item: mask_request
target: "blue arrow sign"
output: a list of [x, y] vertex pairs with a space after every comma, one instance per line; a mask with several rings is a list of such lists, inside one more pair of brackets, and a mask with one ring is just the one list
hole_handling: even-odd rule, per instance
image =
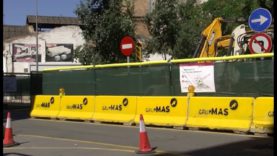
[[271, 13], [266, 9], [262, 8], [257, 8], [259, 9], [254, 10], [249, 17], [248, 23], [250, 27], [253, 31], [260, 32], [264, 31], [265, 30], [271, 25], [272, 19]]

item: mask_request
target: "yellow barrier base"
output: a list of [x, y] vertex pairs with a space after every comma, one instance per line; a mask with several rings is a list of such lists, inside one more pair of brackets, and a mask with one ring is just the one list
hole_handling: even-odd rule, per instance
[[[226, 120], [222, 119], [207, 119], [203, 120], [191, 119], [187, 122], [186, 126], [188, 127], [199, 128], [207, 128], [213, 130], [227, 130], [238, 131], [249, 132], [249, 128], [242, 128], [245, 127], [250, 127], [249, 123], [248, 121], [244, 122], [239, 120], [228, 120], [228, 123], [231, 125], [225, 124], [223, 126], [222, 122], [226, 122]], [[238, 123], [240, 123], [241, 126], [233, 126], [237, 124]]]
[[99, 122], [112, 122], [117, 123], [132, 124], [134, 121], [137, 104], [135, 96], [96, 96], [95, 105], [95, 111], [93, 116], [93, 120]]
[[274, 98], [272, 97], [257, 97], [255, 100], [254, 104], [253, 115], [253, 122], [251, 126], [251, 132], [256, 133], [262, 133], [273, 134], [274, 121], [273, 116], [274, 118]]
[[131, 125], [134, 123], [134, 120], [131, 119], [130, 121], [130, 115], [126, 115], [122, 114], [123, 115], [117, 114], [115, 114], [109, 117], [107, 117], [107, 114], [103, 113], [97, 113], [97, 115], [95, 116], [93, 116], [93, 120], [97, 122], [106, 122], [117, 123], [121, 123]]
[[34, 118], [49, 118], [53, 119], [57, 118], [57, 113], [58, 115], [59, 111], [47, 111], [35, 110], [31, 112], [30, 116]]
[[[144, 121], [145, 125], [149, 125], [162, 126], [185, 126], [185, 117], [181, 117], [167, 116], [161, 116], [155, 115], [155, 116], [143, 114], [144, 118]], [[138, 115], [135, 119], [135, 123], [138, 124], [139, 124], [139, 119]], [[183, 123], [179, 122], [182, 121], [183, 121]]]
[[74, 95], [69, 96], [65, 95], [66, 96], [62, 96], [61, 101], [61, 108], [60, 112], [57, 117], [60, 119], [64, 119], [81, 120], [92, 120], [92, 117], [94, 112], [95, 100], [95, 96], [88, 96], [90, 95], [84, 96], [86, 95], [80, 96], [72, 96]]
[[255, 126], [251, 127], [251, 132], [256, 133], [272, 134], [273, 134], [274, 126], [270, 123], [255, 123]]
[[37, 117], [56, 118], [60, 110], [60, 97], [55, 95], [36, 95], [35, 98], [33, 108], [30, 114], [31, 117]]
[[74, 112], [70, 111], [64, 111], [58, 115], [57, 118], [61, 119], [65, 119], [80, 120], [92, 120], [92, 116], [93, 114], [91, 112], [87, 113]]

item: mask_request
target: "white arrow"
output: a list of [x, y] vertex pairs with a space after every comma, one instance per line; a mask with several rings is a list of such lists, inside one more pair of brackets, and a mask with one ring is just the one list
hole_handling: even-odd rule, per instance
[[252, 23], [255, 23], [260, 22], [260, 26], [261, 25], [269, 19], [265, 17], [261, 15], [260, 14], [260, 18], [251, 20]]

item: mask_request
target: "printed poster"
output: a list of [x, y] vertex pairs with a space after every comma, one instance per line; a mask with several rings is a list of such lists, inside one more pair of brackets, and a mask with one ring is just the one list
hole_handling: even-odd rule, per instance
[[73, 44], [62, 44], [48, 43], [50, 44], [46, 44], [46, 62], [73, 62]]
[[[13, 61], [16, 62], [36, 62], [36, 44], [28, 44], [14, 43], [13, 45], [12, 43], [13, 55]], [[38, 44], [38, 62], [41, 62], [41, 45]]]
[[179, 69], [180, 67], [180, 80], [181, 92], [184, 93], [188, 92], [188, 87], [189, 85], [193, 85], [195, 88], [195, 92], [215, 92], [214, 73], [214, 64], [207, 63], [203, 63], [199, 64], [195, 63], [197, 64], [180, 64]]

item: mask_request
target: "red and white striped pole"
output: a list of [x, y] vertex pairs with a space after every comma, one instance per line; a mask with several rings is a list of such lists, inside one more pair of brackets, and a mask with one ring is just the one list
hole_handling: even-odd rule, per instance
[[149, 141], [147, 133], [145, 129], [144, 119], [143, 118], [142, 114], [140, 114], [140, 129], [139, 144], [139, 150], [136, 151], [137, 154], [143, 154], [154, 153], [154, 150], [158, 147], [154, 147], [152, 148]]

